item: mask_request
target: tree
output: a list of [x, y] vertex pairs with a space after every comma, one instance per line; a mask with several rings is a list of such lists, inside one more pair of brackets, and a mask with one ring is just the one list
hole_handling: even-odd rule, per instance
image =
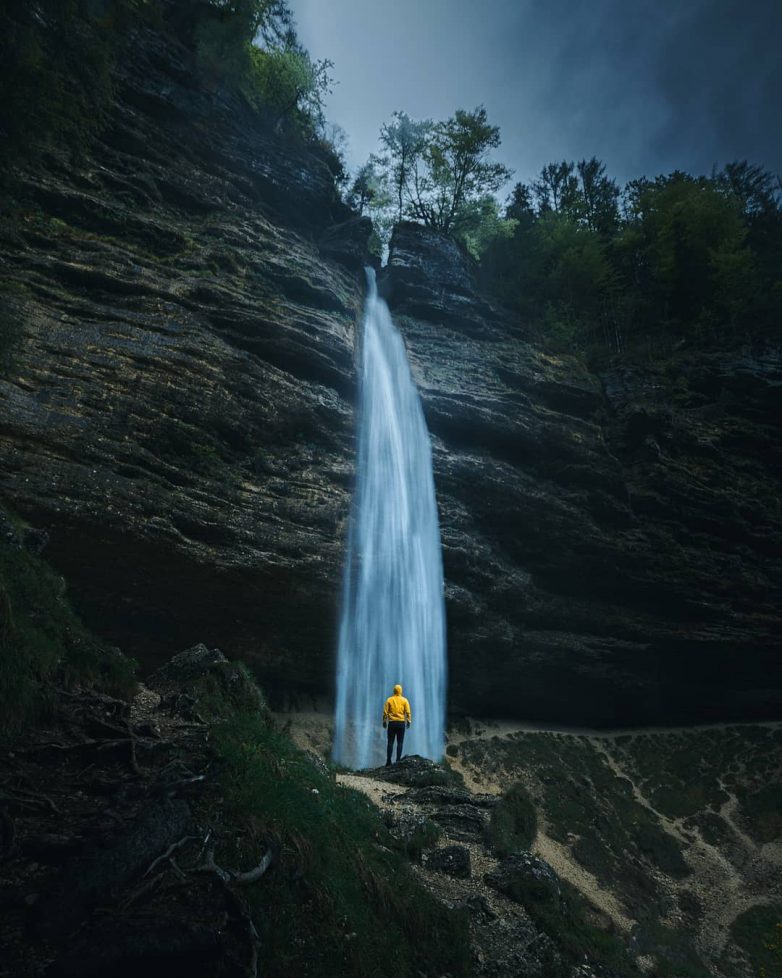
[[559, 212], [571, 205], [576, 193], [578, 185], [577, 179], [574, 175], [574, 164], [566, 161], [546, 165], [541, 171], [539, 178], [532, 184], [532, 191], [537, 200], [539, 214], [549, 211]]
[[403, 112], [395, 112], [391, 122], [381, 128], [380, 140], [386, 151], [383, 162], [394, 200], [397, 220], [408, 217], [450, 235], [462, 209], [471, 206], [497, 190], [511, 175], [506, 166], [489, 160], [489, 152], [500, 144], [499, 128], [489, 124], [485, 108], [479, 107], [472, 112], [459, 109], [450, 119], [436, 123], [412, 120]]
[[381, 168], [383, 163], [373, 154], [366, 163], [359, 167], [349, 192], [347, 201], [349, 205], [363, 215], [367, 211], [374, 211], [387, 205], [389, 200], [385, 178]]
[[274, 126], [297, 129], [306, 137], [322, 136], [325, 124], [323, 107], [326, 95], [330, 92], [332, 62], [326, 59], [313, 60], [297, 39], [287, 0], [194, 0], [192, 14], [195, 24], [193, 31], [197, 51], [203, 70], [214, 81], [227, 82], [240, 91], [255, 110], [268, 113]]
[[507, 219], [514, 219], [518, 221], [527, 221], [535, 216], [535, 212], [533, 198], [533, 191], [532, 187], [526, 184], [520, 182], [515, 185], [507, 202], [505, 215]]
[[493, 195], [487, 194], [482, 197], [471, 200], [462, 205], [456, 215], [452, 229], [454, 237], [461, 242], [476, 259], [480, 260], [490, 244], [500, 241], [507, 242], [512, 236], [518, 223], [516, 219], [501, 216], [498, 202]]
[[619, 198], [619, 189], [615, 181], [606, 176], [604, 164], [593, 157], [589, 160], [581, 160], [576, 167], [579, 185], [575, 195], [575, 202], [578, 218], [591, 230], [607, 235], [616, 230], [619, 220], [618, 202]]
[[385, 163], [387, 178], [392, 188], [396, 206], [396, 220], [401, 221], [420, 181], [419, 165], [433, 126], [430, 120], [414, 121], [404, 112], [397, 111], [393, 113], [391, 122], [381, 126], [380, 141], [388, 155], [378, 162]]
[[450, 232], [461, 209], [466, 205], [495, 192], [511, 177], [511, 171], [502, 164], [489, 160], [489, 152], [499, 146], [501, 141], [499, 128], [489, 124], [485, 108], [480, 106], [472, 112], [457, 110], [453, 117], [434, 126], [431, 138], [424, 150], [424, 156], [430, 172], [431, 191], [428, 195], [417, 194], [414, 204], [416, 215], [428, 225], [446, 233]]
[[755, 217], [779, 211], [782, 186], [780, 179], [761, 167], [744, 160], [730, 163], [720, 172], [712, 175], [716, 186], [735, 196], [740, 203], [743, 214], [750, 220]]

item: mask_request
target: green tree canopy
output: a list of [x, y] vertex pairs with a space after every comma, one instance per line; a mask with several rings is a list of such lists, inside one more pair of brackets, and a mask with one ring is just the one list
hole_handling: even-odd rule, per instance
[[617, 352], [631, 342], [661, 349], [679, 342], [715, 342], [778, 334], [782, 313], [782, 216], [779, 179], [747, 161], [732, 163], [710, 177], [694, 177], [679, 171], [652, 179], [631, 180], [621, 191], [596, 158], [575, 163], [564, 161], [547, 165], [533, 183], [516, 185], [507, 202], [506, 217], [516, 222], [510, 235], [497, 234], [484, 246], [483, 279], [496, 295], [563, 346], [582, 349], [597, 344]]
[[468, 209], [474, 217], [481, 209], [481, 202], [496, 191], [511, 175], [504, 165], [491, 160], [490, 153], [500, 145], [500, 129], [490, 124], [484, 107], [480, 106], [471, 112], [460, 109], [449, 119], [435, 123], [430, 120], [414, 121], [404, 112], [395, 112], [391, 121], [381, 128], [380, 139], [384, 154], [377, 162], [390, 190], [396, 221], [406, 217], [451, 235], [457, 227], [474, 226], [466, 214]]

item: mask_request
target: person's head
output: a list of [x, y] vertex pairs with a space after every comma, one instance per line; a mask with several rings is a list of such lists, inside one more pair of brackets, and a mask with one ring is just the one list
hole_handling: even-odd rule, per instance
[[395, 695], [400, 696], [402, 695], [402, 687], [400, 684], [396, 684], [393, 689]]

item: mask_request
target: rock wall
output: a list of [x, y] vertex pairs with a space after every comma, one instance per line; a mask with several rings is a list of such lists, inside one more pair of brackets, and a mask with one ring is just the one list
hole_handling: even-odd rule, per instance
[[282, 677], [313, 688], [328, 680], [344, 523], [352, 478], [354, 346], [361, 291], [354, 265], [355, 240], [370, 233], [339, 201], [332, 174], [318, 155], [259, 129], [258, 119], [229, 94], [200, 85], [191, 52], [166, 35], [145, 29], [132, 39], [115, 84], [117, 95], [110, 124], [85, 157], [51, 151], [32, 172], [19, 173], [14, 212], [1, 226], [0, 249], [5, 321], [14, 328], [0, 386], [0, 493], [32, 522], [51, 531], [47, 556], [67, 578], [74, 604], [93, 628], [148, 666], [201, 639], [255, 662], [263, 679]]
[[[51, 536], [47, 556], [67, 578], [74, 603], [91, 626], [151, 667], [176, 649], [202, 641], [250, 661], [267, 689], [330, 693], [343, 543], [353, 471], [354, 354], [363, 287], [359, 270], [369, 229], [340, 203], [325, 159], [265, 131], [239, 101], [199, 83], [187, 48], [148, 29], [137, 34], [115, 80], [117, 96], [111, 123], [94, 147], [77, 159], [52, 150], [32, 172], [20, 174], [14, 212], [0, 225], [0, 269], [5, 324], [13, 328], [0, 383], [0, 495]], [[548, 355], [478, 293], [471, 261], [455, 246], [418, 227], [398, 228], [382, 283], [406, 340], [433, 436], [447, 580], [452, 710], [600, 724], [771, 715], [782, 712], [779, 672], [780, 520], [779, 355], [694, 358], [679, 364], [686, 380], [620, 366], [597, 378], [574, 359]]]
[[403, 225], [395, 232], [384, 288], [406, 338], [434, 440], [448, 595], [452, 703], [479, 715], [501, 714], [574, 723], [617, 724], [780, 714], [780, 600], [782, 525], [779, 488], [782, 361], [779, 350], [757, 355], [681, 355], [669, 374], [618, 365], [598, 377], [574, 359], [547, 355], [477, 293], [472, 262], [456, 247], [413, 225]]

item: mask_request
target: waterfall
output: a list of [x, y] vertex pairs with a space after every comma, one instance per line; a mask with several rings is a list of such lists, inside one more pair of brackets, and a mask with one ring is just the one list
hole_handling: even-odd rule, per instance
[[357, 471], [346, 556], [337, 662], [337, 694], [333, 758], [354, 769], [372, 766], [385, 759], [385, 733], [381, 727], [383, 705], [396, 683], [402, 684], [404, 695], [410, 700], [413, 722], [405, 737], [404, 753], [441, 759], [444, 746], [446, 659], [442, 559], [429, 436], [418, 392], [413, 381], [402, 338], [393, 323], [386, 303], [378, 297], [373, 270], [367, 270], [368, 288], [362, 334]]

